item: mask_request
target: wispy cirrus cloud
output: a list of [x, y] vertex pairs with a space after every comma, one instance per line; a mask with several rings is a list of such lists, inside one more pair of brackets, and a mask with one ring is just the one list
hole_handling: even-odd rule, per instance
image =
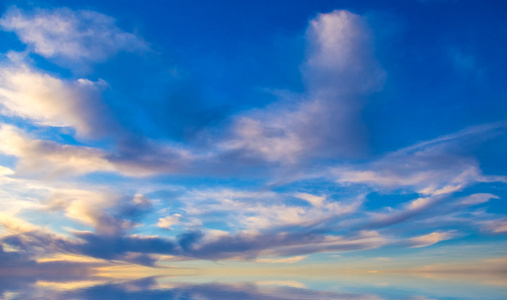
[[346, 183], [364, 184], [383, 189], [405, 188], [426, 195], [435, 195], [446, 194], [461, 190], [471, 184], [479, 182], [492, 182], [496, 181], [507, 182], [507, 178], [503, 176], [484, 175], [480, 169], [478, 161], [472, 157], [456, 153], [460, 145], [478, 143], [484, 139], [491, 138], [505, 130], [506, 122], [499, 122], [472, 127], [453, 134], [443, 136], [429, 141], [425, 141], [387, 154], [379, 159], [362, 166], [339, 167], [334, 170], [339, 182]]
[[[352, 94], [368, 94], [381, 89], [385, 80], [386, 73], [375, 58], [371, 31], [367, 22], [363, 17], [345, 10], [337, 10], [332, 12], [320, 14], [310, 21], [306, 35], [308, 43], [308, 57], [302, 68], [302, 73], [307, 82], [310, 93], [318, 97], [322, 97], [338, 102], [343, 105], [352, 102], [359, 102], [360, 98], [337, 97]], [[354, 103], [348, 104], [354, 107]]]
[[454, 230], [450, 230], [452, 231], [438, 231], [434, 232], [424, 235], [408, 239], [408, 243], [413, 245], [411, 246], [413, 247], [424, 247], [432, 245], [438, 243], [438, 242], [450, 239], [456, 236], [456, 231]]
[[16, 168], [17, 174], [38, 175], [36, 174], [52, 177], [73, 174], [77, 175], [100, 171], [114, 171], [114, 166], [108, 162], [103, 151], [94, 148], [66, 145], [62, 145], [52, 141], [48, 141], [32, 139], [16, 127], [8, 125], [2, 125], [0, 128], [0, 136], [3, 142], [0, 148], [0, 152], [9, 155], [19, 158]]
[[[477, 160], [472, 156], [460, 150], [466, 148], [472, 148], [486, 140], [492, 139], [505, 133], [506, 122], [502, 121], [470, 127], [463, 130], [418, 143], [386, 154], [379, 158], [366, 163], [332, 168], [331, 172], [339, 184], [349, 187], [364, 188], [383, 193], [414, 193], [419, 195], [394, 205], [379, 206], [378, 210], [367, 211], [368, 217], [366, 222], [351, 221], [350, 226], [354, 228], [356, 222], [358, 227], [379, 230], [402, 224], [417, 223], [418, 228], [426, 230], [436, 230], [443, 224], [457, 228], [477, 228], [483, 227], [484, 218], [490, 218], [494, 216], [484, 216], [476, 215], [466, 225], [464, 220], [470, 217], [475, 210], [471, 208], [500, 197], [490, 193], [469, 193], [466, 197], [454, 195], [472, 186], [482, 183], [506, 183], [506, 176], [488, 175], [483, 173]], [[441, 233], [430, 232], [427, 238], [441, 237]], [[457, 235], [453, 234], [445, 237], [453, 238]]]
[[481, 225], [483, 225], [483, 229], [490, 232], [497, 234], [507, 234], [507, 219], [503, 218], [499, 218], [501, 219], [497, 219], [489, 220], [481, 222]]
[[3, 16], [0, 20], [0, 26], [3, 30], [15, 32], [21, 41], [28, 45], [30, 50], [42, 56], [59, 61], [80, 63], [87, 62], [101, 62], [121, 51], [138, 51], [147, 50], [149, 46], [142, 38], [134, 34], [123, 31], [115, 25], [115, 19], [97, 12], [86, 10], [74, 11], [66, 8], [48, 9], [38, 9], [28, 12], [12, 6]]
[[[0, 152], [17, 158], [15, 171], [17, 175], [44, 177], [48, 179], [53, 179], [71, 175], [76, 176], [99, 172], [115, 173], [135, 177], [141, 177], [161, 173], [171, 173], [177, 170], [186, 171], [186, 165], [194, 160], [186, 155], [185, 151], [172, 147], [158, 144], [149, 148], [149, 153], [143, 153], [141, 148], [135, 150], [131, 149], [124, 152], [120, 150], [114, 151], [99, 148], [76, 145], [63, 144], [50, 140], [41, 140], [34, 137], [20, 129], [11, 125], [0, 124], [0, 133], [3, 143], [0, 147]], [[156, 159], [160, 154], [164, 159]], [[8, 174], [12, 171], [5, 170]]]
[[[261, 193], [254, 191], [250, 193], [226, 190], [219, 191], [213, 190], [207, 191], [190, 191], [184, 198], [188, 204], [184, 208], [188, 215], [205, 220], [207, 215], [212, 212], [227, 215], [234, 223], [233, 227], [237, 230], [242, 230], [246, 232], [256, 232], [277, 231], [295, 227], [309, 228], [318, 227], [325, 223], [331, 223], [336, 220], [358, 211], [364, 198], [360, 196], [352, 199], [334, 200], [322, 200], [322, 203], [312, 206], [288, 204], [283, 202], [289, 197], [285, 195], [271, 192]], [[309, 198], [316, 195], [295, 193], [297, 198], [302, 197]]]

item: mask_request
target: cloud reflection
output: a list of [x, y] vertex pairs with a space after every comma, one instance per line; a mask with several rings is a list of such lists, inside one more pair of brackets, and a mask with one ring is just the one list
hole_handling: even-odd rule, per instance
[[277, 279], [256, 281], [255, 278], [234, 276], [216, 279], [206, 276], [157, 276], [126, 280], [112, 277], [103, 277], [87, 274], [68, 276], [42, 276], [19, 274], [15, 276], [0, 275], [0, 299], [51, 299], [55, 300], [66, 299], [148, 299], [212, 299], [273, 300], [292, 299], [296, 300], [333, 299], [376, 300], [467, 299], [499, 300], [505, 291], [505, 285], [496, 286], [458, 279], [449, 274], [444, 277], [415, 276], [407, 274], [401, 275], [349, 274], [345, 276], [329, 276], [324, 279], [318, 276], [317, 278], [300, 276], [295, 279]]
[[219, 299], [270, 300], [293, 299], [303, 300], [310, 299], [340, 299], [377, 300], [384, 299], [373, 295], [320, 291], [296, 287], [265, 283], [208, 283], [200, 284], [178, 283], [168, 283], [162, 284], [158, 282], [156, 277], [151, 277], [123, 282], [117, 282], [99, 283], [91, 286], [81, 287], [85, 285], [78, 282], [63, 284], [64, 278], [47, 278], [42, 282], [31, 276], [21, 276], [10, 278], [1, 276], [0, 295], [5, 299], [31, 299], [35, 297], [49, 298], [57, 300], [62, 299], [193, 299]]

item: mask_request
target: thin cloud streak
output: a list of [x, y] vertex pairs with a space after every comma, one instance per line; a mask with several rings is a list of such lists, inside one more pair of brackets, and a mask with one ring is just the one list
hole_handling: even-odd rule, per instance
[[120, 51], [141, 51], [149, 49], [147, 43], [141, 38], [131, 33], [125, 32], [115, 25], [115, 19], [97, 12], [85, 10], [74, 11], [64, 8], [50, 10], [46, 9], [38, 9], [31, 12], [27, 12], [12, 6], [3, 16], [0, 20], [0, 25], [3, 30], [15, 32], [21, 41], [28, 45], [30, 50], [42, 56], [62, 62], [101, 62]]

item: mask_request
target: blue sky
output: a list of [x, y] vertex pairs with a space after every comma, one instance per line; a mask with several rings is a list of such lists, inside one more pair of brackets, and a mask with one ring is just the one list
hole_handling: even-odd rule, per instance
[[209, 262], [220, 262], [232, 268], [287, 265], [308, 266], [327, 264], [352, 269], [460, 270], [496, 271], [506, 265], [507, 134], [507, 63], [504, 50], [507, 46], [507, 1], [413, 1], [217, 1], [153, 1], [148, 4], [135, 1], [5, 1], [0, 8], [0, 199], [0, 267], [43, 269], [51, 262], [70, 269], [81, 263], [92, 267], [121, 264], [152, 267], [169, 266], [211, 268]]

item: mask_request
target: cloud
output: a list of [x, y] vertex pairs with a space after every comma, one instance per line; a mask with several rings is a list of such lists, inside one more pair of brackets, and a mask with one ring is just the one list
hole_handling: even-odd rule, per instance
[[[235, 124], [233, 130], [234, 138], [222, 144], [222, 147], [228, 150], [239, 151], [243, 152], [242, 155], [251, 156], [258, 156], [269, 161], [279, 161], [294, 162], [303, 150], [304, 147], [303, 142], [296, 131], [288, 126], [284, 119], [280, 119], [280, 122], [277, 122], [269, 116], [263, 115], [261, 120], [249, 117], [240, 118]], [[294, 120], [297, 124], [302, 119], [294, 113], [285, 113], [290, 115], [290, 119]], [[281, 111], [278, 115], [284, 115]]]
[[507, 219], [503, 218], [501, 219], [491, 220], [482, 222], [483, 226], [483, 229], [490, 232], [500, 234], [506, 234], [507, 232]]
[[107, 159], [114, 165], [120, 173], [131, 176], [139, 177], [157, 174], [197, 174], [202, 175], [209, 171], [209, 166], [217, 166], [209, 163], [214, 159], [212, 155], [202, 155], [195, 154], [192, 150], [173, 143], [167, 143], [160, 141], [147, 140], [136, 136], [131, 136], [126, 143], [120, 143], [116, 149], [107, 153]]
[[305, 200], [311, 204], [316, 207], [321, 207], [326, 200], [326, 197], [324, 196], [318, 196], [306, 193], [296, 193], [294, 196], [301, 199]]
[[[141, 218], [151, 210], [151, 202], [142, 195], [136, 195], [132, 197], [121, 197], [116, 199], [112, 196], [88, 193], [88, 195], [74, 191], [66, 194], [62, 192], [54, 195], [48, 199], [47, 208], [53, 211], [64, 211], [68, 217], [93, 227], [93, 232], [70, 230], [71, 236], [57, 235], [45, 229], [31, 224], [14, 217], [2, 218], [1, 225], [8, 229], [8, 234], [0, 238], [0, 241], [19, 251], [40, 256], [61, 253], [72, 253], [101, 259], [123, 261], [138, 264], [151, 266], [157, 260], [149, 255], [153, 253], [164, 254], [172, 254], [177, 252], [175, 245], [172, 241], [166, 239], [131, 235], [130, 231], [138, 225]], [[97, 196], [103, 196], [97, 200]]]
[[2, 269], [6, 268], [19, 267], [32, 267], [36, 265], [36, 261], [31, 259], [22, 253], [15, 252], [13, 251], [9, 252], [5, 252], [2, 245], [0, 243], [0, 268]]
[[138, 51], [148, 49], [148, 45], [139, 37], [131, 33], [125, 32], [115, 25], [115, 19], [97, 12], [85, 10], [73, 11], [67, 8], [47, 9], [38, 9], [29, 13], [14, 7], [7, 11], [0, 20], [0, 25], [3, 30], [15, 32], [21, 41], [28, 45], [30, 50], [44, 57], [74, 62], [101, 62], [120, 51]]
[[152, 209], [151, 201], [141, 194], [137, 194], [133, 196], [125, 196], [121, 197], [110, 193], [72, 190], [70, 191], [57, 191], [52, 194], [47, 202], [48, 209], [55, 211], [58, 210], [64, 211], [68, 217], [86, 224], [93, 226], [95, 233], [102, 236], [111, 237], [119, 237], [124, 235], [129, 230], [135, 227], [140, 218]]
[[[170, 227], [182, 217], [186, 219], [198, 218], [204, 223], [214, 219], [238, 231], [202, 230], [194, 225], [179, 232], [176, 238], [131, 234], [141, 227], [141, 222], [154, 208], [150, 200], [140, 194], [125, 196], [68, 190], [54, 190], [46, 203], [48, 211], [63, 211], [68, 218], [92, 226], [93, 230], [87, 231], [68, 230], [72, 238], [51, 234], [29, 224], [6, 220], [10, 235], [3, 237], [3, 242], [18, 249], [32, 253], [72, 253], [102, 259], [154, 266], [157, 260], [156, 255], [171, 255], [176, 259], [192, 260], [197, 259], [220, 260], [234, 259], [276, 263], [293, 262], [298, 257], [321, 252], [340, 252], [373, 249], [392, 244], [400, 244], [415, 247], [425, 247], [457, 236], [457, 231], [437, 231], [403, 241], [382, 232], [383, 227], [408, 220], [414, 222], [413, 216], [420, 216], [422, 220], [443, 215], [473, 203], [464, 204], [463, 200], [485, 198], [484, 194], [444, 201], [446, 196], [442, 195], [416, 199], [405, 203], [397, 210], [385, 215], [356, 211], [358, 206], [354, 206], [348, 211], [347, 205], [326, 199], [319, 205], [297, 211], [301, 207], [276, 204], [264, 205], [262, 201], [272, 199], [279, 201], [285, 199], [255, 197], [255, 193], [234, 192], [210, 194], [202, 191], [197, 196], [195, 192], [178, 200], [188, 204], [178, 209], [181, 213], [169, 215], [169, 224], [158, 224]], [[441, 223], [431, 221], [429, 226], [439, 227]], [[410, 234], [410, 229], [403, 229], [404, 233]], [[304, 197], [314, 196], [310, 194], [300, 194]], [[168, 218], [159, 218], [162, 223]], [[194, 197], [204, 197], [201, 201]], [[183, 228], [190, 224], [182, 223]], [[291, 213], [294, 207], [296, 214]]]
[[390, 242], [375, 231], [363, 231], [347, 236], [336, 236], [324, 234], [319, 230], [288, 230], [286, 231], [259, 233], [241, 233], [233, 235], [222, 236], [212, 241], [202, 242], [203, 233], [198, 231], [185, 233], [185, 235], [181, 236], [179, 242], [185, 256], [194, 258], [214, 260], [231, 259], [253, 260], [259, 257], [277, 257], [300, 256], [314, 253], [325, 252], [336, 252], [361, 250], [378, 248]]
[[396, 209], [389, 208], [387, 213], [385, 212], [369, 212], [370, 219], [361, 225], [368, 228], [378, 229], [405, 222], [414, 221], [415, 217], [424, 218], [429, 214], [433, 213], [434, 214], [440, 215], [440, 211], [435, 212], [431, 210], [436, 207], [446, 199], [443, 195], [415, 199], [402, 204], [400, 208]]
[[337, 182], [344, 186], [352, 189], [376, 191], [383, 193], [418, 193], [418, 196], [394, 205], [384, 206], [380, 205], [379, 209], [366, 212], [368, 219], [361, 221], [352, 219], [348, 223], [351, 229], [356, 228], [363, 228], [377, 230], [400, 224], [410, 224], [417, 223], [417, 228], [424, 228], [428, 230], [434, 230], [442, 226], [454, 226], [476, 230], [474, 227], [481, 226], [485, 219], [490, 219], [495, 216], [486, 215], [471, 207], [498, 197], [488, 193], [476, 193], [456, 198], [455, 194], [479, 183], [507, 182], [506, 176], [487, 175], [483, 174], [476, 159], [466, 153], [463, 149], [471, 149], [483, 141], [504, 133], [506, 122], [497, 122], [467, 128], [458, 132], [446, 135], [397, 150], [367, 163], [337, 167], [332, 169], [331, 173], [338, 178]]
[[0, 152], [8, 155], [12, 155], [20, 158], [16, 168], [16, 173], [21, 174], [42, 174], [52, 176], [60, 176], [66, 174], [72, 174], [77, 175], [100, 171], [115, 171], [114, 166], [105, 159], [105, 153], [97, 149], [81, 146], [62, 145], [52, 141], [47, 141], [31, 139], [18, 129], [9, 125], [2, 125], [0, 128], [0, 138], [3, 142], [0, 146]]
[[173, 214], [173, 215], [162, 218], [159, 218], [158, 221], [157, 225], [158, 227], [166, 229], [171, 230], [171, 226], [172, 226], [178, 223], [181, 216], [180, 214]]
[[367, 22], [360, 16], [344, 10], [337, 10], [326, 14], [320, 14], [310, 22], [307, 32], [307, 36], [309, 51], [309, 56], [303, 67], [303, 74], [309, 85], [310, 91], [320, 97], [327, 97], [339, 95], [369, 93], [381, 88], [386, 76], [385, 72], [374, 58], [371, 33]]
[[490, 199], [497, 199], [498, 197], [491, 194], [479, 193], [457, 198], [450, 194], [442, 194], [425, 197], [421, 197], [401, 203], [398, 207], [384, 207], [381, 212], [368, 212], [369, 220], [361, 224], [365, 228], [369, 228], [378, 229], [402, 223], [414, 222], [418, 222], [418, 228], [439, 228], [439, 226], [457, 226], [464, 228], [483, 223], [483, 218], [487, 219], [492, 217], [486, 215], [482, 216], [480, 212], [474, 212], [470, 207], [487, 201]]
[[[279, 102], [265, 109], [243, 113], [232, 118], [232, 125], [224, 136], [211, 138], [217, 142], [208, 149], [186, 149], [144, 139], [132, 133], [124, 132], [106, 111], [99, 94], [105, 83], [101, 81], [94, 82], [84, 79], [74, 81], [62, 80], [34, 70], [21, 61], [0, 69], [0, 100], [8, 114], [26, 119], [38, 125], [75, 128], [79, 136], [98, 137], [114, 134], [121, 141], [116, 150], [105, 154], [99, 149], [95, 155], [107, 160], [103, 169], [109, 170], [113, 169], [123, 174], [142, 176], [152, 174], [181, 172], [185, 173], [226, 172], [238, 165], [258, 165], [259, 161], [288, 165], [300, 163], [303, 158], [352, 154], [355, 143], [360, 139], [358, 113], [361, 104], [358, 96], [372, 91], [364, 86], [364, 78], [358, 79], [352, 94], [349, 89], [354, 86], [349, 82], [343, 86], [337, 83], [351, 77], [345, 74], [358, 71], [344, 62], [352, 60], [361, 66], [358, 78], [364, 76], [377, 78], [379, 86], [383, 72], [374, 58], [370, 35], [366, 23], [360, 16], [344, 11], [337, 11], [327, 14], [322, 14], [310, 22], [307, 37], [309, 53], [301, 72], [309, 78], [315, 77], [315, 82], [322, 82], [318, 77], [319, 69], [326, 73], [336, 72], [336, 83], [308, 84], [308, 93], [299, 100], [288, 103]], [[15, 9], [8, 12], [2, 20], [12, 22], [27, 18], [25, 13]], [[63, 14], [63, 10], [47, 11], [41, 10], [33, 15], [45, 21], [45, 15], [55, 14], [56, 18]], [[67, 11], [66, 15], [77, 18], [79, 14]], [[323, 63], [328, 58], [331, 63]], [[329, 92], [332, 87], [337, 92]], [[349, 90], [342, 92], [345, 86]]]
[[[271, 300], [294, 299], [302, 300], [325, 299], [375, 300], [382, 300], [383, 298], [370, 294], [358, 294], [339, 292], [335, 292], [312, 290], [304, 288], [300, 283], [292, 281], [262, 281], [254, 283], [234, 283], [230, 284], [220, 283], [206, 283], [198, 284], [171, 282], [169, 287], [165, 286], [152, 277], [133, 281], [108, 283], [95, 286], [71, 290], [53, 294], [53, 300], [78, 298], [83, 299], [96, 299], [97, 295], [107, 295], [111, 300], [120, 299], [145, 299], [149, 300], [164, 299], [177, 299], [183, 297], [190, 299], [231, 299], [254, 300]], [[23, 291], [25, 298], [31, 298], [29, 294], [27, 295]]]
[[55, 234], [46, 229], [26, 222], [15, 217], [12, 217], [2, 220], [1, 225], [7, 229], [8, 234], [0, 237], [0, 243], [7, 245], [12, 249], [34, 258], [57, 253], [75, 253], [74, 250], [75, 242], [62, 235]]
[[422, 150], [414, 155], [402, 153], [396, 153], [385, 157], [373, 163], [365, 168], [337, 168], [335, 171], [339, 177], [338, 182], [347, 183], [363, 183], [368, 185], [391, 189], [403, 187], [413, 188], [419, 193], [429, 195], [435, 195], [448, 193], [456, 191], [473, 182], [483, 181], [487, 180], [482, 175], [477, 163], [474, 159], [466, 158], [430, 150]]
[[95, 82], [85, 79], [80, 79], [73, 81], [59, 79], [38, 71], [30, 67], [14, 54], [10, 54], [11, 60], [0, 65], [0, 97], [1, 113], [8, 116], [14, 116], [22, 118], [41, 126], [64, 127], [72, 127], [77, 131], [78, 135], [90, 137], [101, 137], [105, 133], [111, 131], [115, 125], [108, 117], [100, 98], [100, 93], [107, 84], [101, 80]]
[[492, 199], [501, 199], [497, 196], [492, 194], [486, 193], [476, 193], [478, 194], [473, 194], [465, 197], [462, 199], [461, 204], [466, 205], [475, 205], [485, 203]]
[[15, 172], [11, 169], [3, 166], [0, 166], [0, 177], [3, 176], [7, 175], [11, 175]]
[[303, 157], [339, 155], [351, 155], [360, 138], [361, 126], [359, 120], [359, 112], [363, 104], [361, 98], [381, 88], [385, 77], [385, 73], [374, 58], [373, 47], [367, 23], [358, 15], [345, 11], [335, 11], [325, 14], [320, 14], [310, 22], [306, 36], [308, 56], [301, 69], [307, 88], [306, 94], [292, 101], [275, 103], [265, 109], [250, 111], [235, 117], [228, 137], [220, 146], [225, 150], [230, 151], [245, 159], [256, 159], [287, 164], [297, 163]]
[[[200, 229], [200, 225], [181, 223], [183, 229], [176, 239], [132, 234], [141, 220], [152, 208], [151, 201], [141, 195], [122, 196], [107, 194], [53, 190], [47, 204], [48, 209], [63, 211], [67, 217], [91, 226], [93, 231], [69, 231], [74, 237], [70, 239], [35, 230], [20, 230], [4, 239], [4, 243], [23, 249], [42, 249], [48, 253], [73, 253], [102, 259], [123, 261], [151, 266], [156, 263], [155, 254], [172, 255], [180, 259], [209, 259], [213, 260], [230, 259], [255, 260], [260, 257], [274, 260], [320, 252], [351, 251], [377, 248], [388, 244], [399, 243], [396, 238], [385, 236], [381, 230], [388, 226], [407, 221], [426, 220], [430, 217], [437, 217], [462, 208], [485, 202], [496, 195], [480, 193], [453, 199], [452, 192], [424, 195], [406, 202], [386, 213], [358, 211], [364, 199], [359, 197], [338, 201], [331, 197], [305, 193], [295, 193], [281, 194], [269, 191], [202, 190], [188, 191], [177, 200], [183, 204], [177, 213], [159, 219], [161, 225], [169, 228], [181, 219], [185, 220], [200, 219], [201, 223], [217, 221], [230, 228], [230, 233], [223, 231], [219, 233]], [[410, 239], [409, 246], [420, 247], [427, 246], [452, 237], [451, 232], [436, 233]], [[448, 147], [438, 148], [432, 143], [423, 143], [422, 147], [408, 147], [400, 153], [416, 155], [421, 151], [437, 152]], [[6, 134], [4, 140], [15, 145], [11, 140], [24, 139], [15, 128], [7, 126], [6, 133], [13, 133], [12, 137]], [[289, 202], [296, 197], [309, 203], [297, 204]], [[19, 151], [16, 147], [7, 145], [7, 151]], [[35, 142], [28, 139], [19, 143], [30, 145]], [[79, 153], [78, 149], [73, 149], [72, 153]], [[66, 151], [52, 151], [61, 154]], [[50, 155], [46, 160], [52, 160]], [[438, 221], [434, 226], [439, 227]]]
[[260, 258], [255, 261], [262, 263], [296, 263], [301, 261], [305, 259], [307, 257], [305, 256], [294, 256], [296, 257], [281, 258], [277, 259], [261, 258]]
[[507, 182], [507, 178], [500, 176], [487, 176], [482, 174], [477, 160], [471, 157], [453, 153], [457, 147], [461, 147], [465, 144], [470, 144], [492, 136], [497, 132], [505, 128], [506, 122], [498, 122], [469, 128], [454, 134], [447, 135], [428, 141], [423, 142], [392, 152], [377, 160], [362, 166], [339, 167], [333, 170], [338, 177], [338, 183], [360, 183], [383, 189], [405, 188], [424, 195], [439, 195], [453, 193], [471, 184], [479, 182]]
[[355, 198], [338, 201], [322, 197], [321, 202], [316, 198], [320, 197], [310, 194], [296, 193], [296, 197], [314, 198], [315, 205], [310, 208], [306, 205], [288, 204], [286, 195], [270, 192], [223, 190], [208, 189], [210, 190], [190, 191], [180, 197], [185, 204], [183, 208], [189, 217], [194, 217], [205, 221], [209, 216], [218, 215], [227, 217], [228, 225], [236, 231], [242, 230], [250, 233], [285, 230], [287, 228], [299, 227], [306, 228], [325, 226], [356, 212], [360, 207], [364, 200], [362, 196]]
[[420, 247], [424, 247], [432, 245], [438, 243], [438, 242], [448, 240], [453, 238], [457, 235], [455, 230], [450, 230], [452, 231], [438, 231], [428, 234], [408, 239], [408, 243], [413, 245], [411, 246], [416, 248]]
[[125, 149], [123, 148], [106, 151], [102, 149], [83, 146], [61, 144], [50, 140], [41, 140], [33, 138], [18, 128], [10, 125], [0, 124], [0, 136], [3, 142], [0, 146], [0, 153], [17, 157], [18, 159], [15, 172], [18, 175], [45, 177], [47, 179], [52, 179], [67, 175], [82, 175], [97, 172], [112, 172], [129, 176], [140, 177], [162, 173], [171, 173], [178, 170], [190, 172], [189, 168], [185, 168], [194, 160], [186, 152], [175, 147], [166, 146], [162, 144], [156, 144], [152, 146]]
[[[388, 242], [377, 233], [363, 231], [349, 236], [335, 236], [326, 234], [326, 228], [312, 229], [312, 225], [297, 225], [297, 231], [292, 223], [287, 223], [285, 227], [277, 228], [278, 223], [269, 224], [264, 232], [242, 232], [235, 234], [224, 232], [209, 232], [197, 230], [183, 231], [174, 239], [155, 236], [145, 236], [132, 233], [144, 216], [152, 210], [151, 202], [142, 195], [131, 197], [119, 197], [75, 191], [54, 191], [46, 203], [47, 209], [53, 211], [63, 211], [67, 217], [93, 227], [93, 231], [80, 231], [67, 229], [71, 236], [60, 236], [38, 227], [14, 218], [3, 218], [2, 224], [10, 233], [0, 239], [4, 243], [16, 249], [37, 255], [45, 255], [59, 253], [72, 253], [107, 260], [122, 261], [138, 264], [153, 266], [156, 261], [154, 254], [172, 255], [176, 257], [188, 259], [209, 259], [213, 260], [230, 259], [254, 260], [259, 256], [272, 260], [278, 257], [299, 256], [317, 252], [342, 251], [377, 248]], [[314, 219], [312, 223], [323, 222]]]
[[[127, 192], [105, 192], [92, 187], [90, 191], [46, 189], [44, 196], [31, 194], [26, 199], [39, 199], [37, 210], [58, 214], [71, 224], [80, 223], [81, 230], [65, 228], [65, 236], [5, 218], [1, 222], [6, 229], [0, 240], [6, 245], [34, 257], [57, 253], [71, 253], [107, 260], [155, 266], [159, 255], [170, 255], [176, 259], [234, 259], [273, 263], [297, 263], [311, 253], [365, 250], [396, 244], [414, 247], [424, 247], [458, 236], [457, 231], [435, 229], [443, 223], [428, 221], [447, 215], [449, 211], [470, 208], [498, 197], [492, 194], [478, 193], [453, 199], [454, 193], [478, 182], [507, 181], [505, 177], [484, 175], [477, 160], [455, 150], [506, 128], [505, 122], [474, 127], [392, 152], [368, 163], [335, 167], [330, 183], [328, 170], [319, 170], [319, 175], [307, 173], [305, 168], [321, 169], [326, 160], [314, 163], [318, 159], [339, 159], [354, 155], [360, 147], [363, 130], [360, 113], [367, 97], [382, 88], [386, 75], [375, 57], [373, 41], [367, 22], [360, 16], [343, 10], [318, 15], [310, 21], [305, 37], [308, 50], [300, 71], [307, 91], [263, 108], [242, 112], [230, 118], [230, 123], [210, 129], [208, 144], [183, 147], [167, 141], [151, 140], [117, 127], [100, 100], [100, 94], [107, 84], [101, 81], [59, 79], [29, 66], [18, 54], [9, 53], [10, 61], [0, 65], [0, 103], [11, 124], [22, 119], [38, 126], [75, 128], [78, 137], [97, 138], [104, 134], [115, 139], [112, 149], [70, 145], [34, 137], [11, 125], [0, 126], [0, 152], [17, 158], [15, 169], [0, 166], [0, 184], [5, 186], [23, 176], [32, 178], [76, 180], [75, 176], [103, 172], [136, 177], [157, 174], [199, 175], [201, 179], [209, 175], [232, 174], [232, 184], [248, 179], [250, 168], [260, 167], [262, 179], [271, 180], [283, 173], [305, 174], [297, 177], [299, 189], [289, 185], [284, 193], [269, 191], [274, 185], [250, 192], [207, 190], [183, 192], [176, 202], [145, 225], [145, 218], [154, 212], [154, 203], [143, 194], [134, 192], [131, 182], [144, 185], [145, 181], [124, 178]], [[11, 8], [0, 21], [2, 27], [16, 32], [32, 51], [51, 59], [76, 62], [100, 62], [127, 48], [142, 50], [147, 46], [139, 38], [116, 27], [113, 19], [98, 13], [63, 9], [35, 11], [31, 14]], [[393, 191], [397, 189], [420, 194], [393, 207], [381, 207], [377, 210], [365, 205], [365, 190]], [[479, 225], [489, 232], [505, 233], [505, 220], [488, 221], [481, 217]], [[413, 237], [412, 226], [405, 226], [395, 233], [386, 228], [399, 223], [423, 225], [426, 235]], [[166, 234], [177, 237], [145, 236], [147, 226], [159, 232], [164, 232], [156, 227], [175, 231]], [[344, 198], [342, 189], [353, 184], [351, 195]], [[16, 262], [15, 255], [1, 250], [0, 257], [9, 256]], [[403, 243], [394, 234], [412, 236]], [[92, 176], [86, 180], [98, 180]]]

